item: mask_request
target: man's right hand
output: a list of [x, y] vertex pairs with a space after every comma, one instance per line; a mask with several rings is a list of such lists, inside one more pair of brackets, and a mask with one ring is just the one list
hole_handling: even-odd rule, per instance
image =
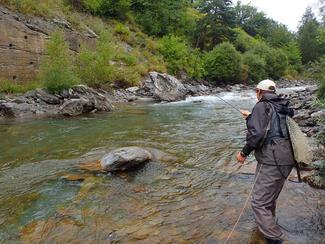
[[251, 112], [246, 110], [240, 110], [241, 113], [245, 119], [251, 114]]
[[244, 164], [245, 160], [246, 160], [246, 156], [245, 156], [240, 152], [238, 152], [236, 156], [237, 161], [242, 164]]

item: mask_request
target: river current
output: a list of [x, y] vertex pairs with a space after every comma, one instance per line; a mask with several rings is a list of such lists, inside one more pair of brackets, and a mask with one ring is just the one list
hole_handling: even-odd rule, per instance
[[[223, 243], [234, 225], [248, 195], [254, 179], [254, 175], [240, 173], [240, 168], [235, 159], [235, 153], [243, 147], [245, 140], [245, 123], [240, 114], [215, 96], [189, 97], [186, 101], [170, 103], [125, 105], [111, 113], [89, 115], [77, 118], [28, 120], [19, 121], [9, 120], [0, 123], [0, 243]], [[314, 189], [305, 184], [295, 184], [287, 181], [278, 201], [277, 215], [279, 224], [286, 229], [289, 240], [295, 243], [325, 243], [325, 191]], [[163, 160], [159, 162], [151, 162], [131, 173], [115, 174], [92, 173], [79, 169], [78, 164], [99, 159], [107, 152], [123, 146], [138, 146], [157, 149], [168, 154], [174, 160]], [[257, 233], [250, 206], [248, 206], [228, 243], [259, 243], [260, 238]], [[253, 92], [225, 92], [218, 95], [239, 108], [251, 109], [256, 102]], [[70, 181], [65, 179], [65, 175], [82, 175], [85, 181]], [[252, 165], [255, 160], [251, 155], [248, 161]], [[288, 88], [282, 92], [291, 92]]]

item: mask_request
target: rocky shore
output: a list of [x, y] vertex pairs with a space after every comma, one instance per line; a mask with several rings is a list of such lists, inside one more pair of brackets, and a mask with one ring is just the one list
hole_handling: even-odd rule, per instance
[[104, 112], [113, 111], [114, 105], [119, 103], [152, 101], [159, 102], [164, 101], [169, 102], [182, 100], [189, 96], [207, 95], [225, 90], [220, 88], [211, 86], [194, 81], [181, 81], [172, 76], [155, 72], [150, 72], [147, 79], [143, 82], [141, 87], [133, 87], [126, 89], [116, 89], [113, 91], [107, 91], [100, 89], [95, 89], [82, 85], [78, 85], [63, 91], [58, 94], [51, 94], [45, 89], [39, 89], [17, 96], [6, 95], [0, 98], [0, 118], [12, 117], [16, 118], [56, 116], [76, 116], [87, 113]]
[[324, 142], [325, 124], [325, 109], [320, 107], [316, 105], [316, 97], [317, 87], [309, 87], [302, 90], [297, 91], [293, 93], [289, 96], [291, 102], [295, 110], [294, 120], [298, 123], [303, 132], [309, 137], [311, 137], [310, 144], [310, 149], [312, 156], [312, 161], [313, 161], [311, 165], [301, 165], [303, 180], [307, 183], [313, 187], [318, 188], [325, 189], [325, 174], [324, 170], [325, 162], [325, 146]]

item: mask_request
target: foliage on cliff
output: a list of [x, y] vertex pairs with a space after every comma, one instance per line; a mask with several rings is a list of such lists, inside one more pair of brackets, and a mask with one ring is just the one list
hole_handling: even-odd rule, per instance
[[[84, 45], [81, 52], [77, 57], [71, 68], [83, 83], [98, 86], [106, 86], [118, 83], [128, 85], [135, 85], [149, 70], [167, 71], [175, 75], [185, 71], [190, 77], [208, 79], [212, 82], [224, 83], [233, 82], [256, 82], [265, 78], [277, 79], [283, 77], [294, 79], [303, 74], [308, 78], [312, 77], [306, 70], [313, 66], [322, 65], [321, 59], [325, 54], [325, 31], [324, 22], [316, 18], [312, 10], [308, 8], [303, 16], [297, 33], [290, 32], [287, 27], [267, 17], [265, 13], [252, 6], [229, 0], [163, 0], [159, 1], [145, 0], [62, 0], [55, 1], [42, 0], [0, 0], [0, 3], [26, 14], [39, 15], [49, 19], [55, 16], [65, 18], [81, 31], [90, 28], [99, 36], [97, 47], [93, 50]], [[324, 74], [320, 78], [320, 97], [323, 97], [323, 86]], [[221, 52], [219, 46], [225, 46], [224, 42], [233, 47]], [[228, 59], [226, 69], [218, 67]], [[230, 70], [235, 73], [229, 75], [224, 75]], [[103, 33], [112, 33], [105, 37]], [[320, 1], [323, 7], [324, 2]]]

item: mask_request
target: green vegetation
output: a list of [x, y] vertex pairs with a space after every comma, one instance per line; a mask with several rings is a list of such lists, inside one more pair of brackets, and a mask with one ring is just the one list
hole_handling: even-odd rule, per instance
[[70, 87], [80, 82], [75, 73], [72, 64], [73, 61], [69, 52], [68, 46], [64, 39], [63, 34], [57, 31], [52, 34], [50, 41], [47, 44], [47, 53], [44, 58], [41, 68], [41, 73], [40, 75], [45, 87], [50, 91], [54, 93], [60, 92], [62, 90]]
[[95, 50], [90, 50], [86, 47], [82, 48], [80, 53], [77, 58], [77, 72], [79, 77], [82, 82], [86, 84], [91, 86], [98, 87], [102, 84], [108, 84], [112, 83], [115, 79], [118, 71], [116, 67], [109, 62], [114, 58], [113, 53], [114, 47], [110, 40], [109, 34], [107, 32], [103, 32], [100, 37]]
[[38, 83], [40, 82], [17, 83], [10, 81], [0, 81], [0, 93], [5, 93], [9, 94], [18, 93], [24, 93], [28, 91], [33, 90], [42, 85]]
[[266, 64], [265, 60], [261, 57], [257, 55], [252, 52], [246, 52], [244, 55], [243, 62], [248, 68], [248, 80], [250, 83], [253, 82], [263, 80], [266, 76], [267, 78], [266, 69]]
[[205, 64], [206, 71], [208, 75], [207, 76], [211, 81], [215, 81], [219, 83], [227, 83], [236, 81], [240, 81], [239, 80], [241, 76], [242, 66], [242, 59], [240, 53], [236, 50], [232, 44], [224, 42], [218, 45], [210, 52], [206, 55]]
[[164, 59], [167, 63], [168, 71], [172, 74], [177, 75], [180, 71], [184, 71], [192, 77], [196, 78], [200, 78], [204, 76], [204, 69], [203, 56], [198, 49], [194, 49], [190, 48], [186, 42], [182, 39], [176, 36], [170, 35], [172, 36], [165, 36], [159, 41], [158, 48], [161, 54], [163, 55]]
[[[185, 71], [190, 77], [206, 79], [213, 83], [225, 83], [244, 82], [255, 83], [262, 79], [269, 78], [278, 79], [282, 77], [293, 79], [303, 77], [307, 79], [316, 79], [320, 81], [319, 99], [324, 99], [324, 89], [325, 69], [323, 58], [325, 54], [325, 33], [324, 0], [319, 0], [322, 20], [317, 19], [311, 9], [307, 8], [297, 33], [290, 32], [287, 27], [269, 18], [255, 7], [230, 0], [213, 0], [209, 1], [199, 0], [163, 0], [159, 1], [147, 0], [60, 0], [56, 1], [42, 0], [0, 0], [0, 3], [23, 13], [43, 16], [48, 19], [57, 16], [68, 19], [80, 32], [90, 27], [99, 37], [96, 45], [83, 44], [80, 53], [71, 55], [67, 49], [66, 44], [57, 40], [57, 48], [60, 52], [50, 51], [55, 48], [49, 44], [49, 53], [42, 66], [41, 77], [47, 87], [54, 92], [71, 85], [78, 81], [91, 86], [109, 88], [116, 83], [125, 86], [137, 84], [149, 71], [155, 70], [163, 72], [167, 70], [175, 76]], [[64, 81], [58, 81], [64, 77]]]

